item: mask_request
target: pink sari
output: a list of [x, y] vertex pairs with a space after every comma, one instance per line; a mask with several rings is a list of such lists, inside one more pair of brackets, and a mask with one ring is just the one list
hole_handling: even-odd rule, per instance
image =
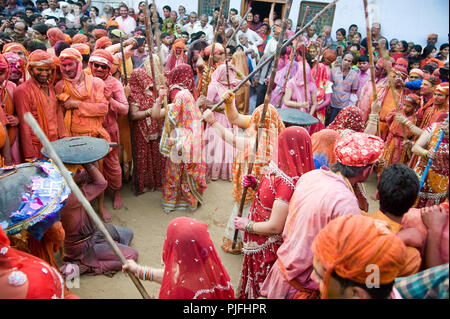
[[[236, 152], [232, 145], [225, 142], [208, 123], [203, 134], [203, 138], [205, 142], [205, 159], [207, 166], [207, 179], [217, 180], [219, 178], [223, 180], [232, 181], [232, 170], [233, 162]], [[228, 88], [226, 73], [226, 64], [222, 64], [211, 74], [211, 81], [208, 87], [207, 99], [212, 102], [216, 103], [220, 101], [223, 94]], [[226, 116], [223, 112], [219, 112], [215, 111], [214, 114], [217, 121], [226, 128], [232, 130], [237, 135], [237, 127], [230, 124]], [[239, 82], [233, 70], [229, 67], [230, 89], [233, 89]]]

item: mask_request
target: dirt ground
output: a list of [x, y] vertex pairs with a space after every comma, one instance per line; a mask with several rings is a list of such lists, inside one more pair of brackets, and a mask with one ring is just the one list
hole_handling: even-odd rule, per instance
[[[224, 253], [220, 247], [224, 230], [232, 207], [232, 183], [224, 181], [210, 182], [204, 195], [205, 204], [195, 212], [177, 211], [168, 215], [163, 212], [160, 204], [161, 192], [151, 192], [136, 197], [130, 189], [130, 185], [125, 184], [122, 191], [124, 206], [121, 210], [113, 211], [110, 198], [106, 198], [107, 206], [113, 216], [112, 224], [129, 227], [134, 231], [134, 237], [131, 246], [139, 251], [139, 264], [155, 267], [161, 267], [162, 251], [166, 229], [171, 220], [181, 216], [187, 216], [207, 224], [216, 250], [231, 278], [233, 286], [236, 290], [239, 279], [243, 255], [233, 255]], [[83, 275], [80, 279], [80, 287], [70, 290], [84, 299], [130, 299], [141, 298], [140, 294], [130, 279], [120, 272], [111, 277], [102, 275], [92, 276]], [[373, 201], [370, 197], [375, 194], [376, 178], [373, 174], [365, 184], [370, 204], [370, 211], [378, 210], [378, 203]], [[148, 292], [157, 298], [159, 292], [159, 284], [147, 281], [142, 284]]]

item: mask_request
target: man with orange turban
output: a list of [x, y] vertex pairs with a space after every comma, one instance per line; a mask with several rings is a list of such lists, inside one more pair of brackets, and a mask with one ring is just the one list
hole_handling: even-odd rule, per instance
[[72, 40], [72, 44], [83, 43], [85, 43], [86, 44], [88, 40], [87, 36], [83, 34], [82, 34], [79, 33], [74, 36], [73, 36]]
[[112, 45], [112, 41], [106, 36], [100, 38], [96, 41], [94, 50], [100, 49], [104, 49]]
[[17, 87], [14, 92], [14, 102], [19, 121], [21, 148], [24, 159], [32, 159], [41, 157], [41, 152], [42, 145], [40, 141], [34, 134], [24, 119], [24, 114], [30, 111], [50, 141], [53, 141], [67, 136], [64, 126], [63, 119], [63, 115], [57, 101], [54, 88], [55, 66], [54, 61], [48, 52], [41, 50], [37, 50], [30, 53], [27, 69], [32, 77]]
[[55, 53], [54, 46], [58, 41], [62, 41], [66, 42], [66, 37], [64, 33], [58, 28], [56, 27], [54, 27], [47, 30], [47, 36], [51, 47], [47, 49], [47, 51], [51, 56], [55, 56]]
[[103, 122], [108, 112], [108, 102], [104, 95], [105, 87], [104, 82], [100, 79], [88, 74], [82, 70], [82, 56], [80, 52], [73, 48], [67, 48], [61, 52], [59, 57], [60, 61], [60, 68], [63, 78], [55, 85], [55, 91], [61, 107], [64, 111], [64, 124], [69, 136], [88, 136], [105, 139], [109, 142], [111, 141], [110, 136], [103, 126]]
[[395, 279], [400, 275], [405, 263], [407, 253], [404, 243], [387, 227], [385, 223], [365, 216], [346, 215], [337, 218], [329, 222], [316, 236], [311, 247], [314, 254], [313, 265], [313, 277], [320, 289], [321, 299], [386, 299], [390, 297]]
[[103, 37], [106, 37], [108, 33], [107, 34], [107, 30], [103, 29], [100, 29], [96, 28], [98, 29], [94, 29], [92, 33], [95, 38], [95, 39], [99, 39]]
[[360, 215], [358, 200], [354, 193], [357, 184], [365, 181], [371, 173], [376, 162], [381, 158], [384, 148], [383, 141], [378, 137], [371, 135], [349, 131], [344, 131], [342, 136], [336, 143], [335, 150], [337, 161], [330, 170], [325, 166], [302, 175], [296, 184], [296, 188], [289, 204], [289, 211], [282, 236], [284, 240], [277, 253], [278, 257], [277, 261], [272, 267], [261, 288], [261, 295], [266, 296], [270, 299], [308, 299], [317, 298], [319, 288], [316, 282], [311, 279], [313, 256], [311, 245], [314, 238], [331, 220], [344, 215]]
[[[105, 90], [104, 94], [109, 103], [108, 113], [103, 123], [103, 125], [111, 137], [111, 141], [120, 145], [119, 138], [118, 115], [127, 115], [129, 106], [124, 90], [123, 86], [119, 80], [111, 76], [110, 70], [114, 60], [112, 54], [105, 50], [100, 49], [93, 52], [89, 60], [89, 65], [93, 76], [102, 80], [105, 84]], [[120, 195], [120, 191], [122, 184], [122, 172], [119, 160], [119, 156], [118, 147], [114, 147], [111, 151], [104, 159], [103, 167], [103, 171], [105, 178], [108, 182], [108, 186], [113, 190], [114, 196], [113, 209], [121, 209], [123, 205]], [[99, 198], [99, 210], [103, 211], [102, 215], [109, 221], [111, 217], [104, 207], [104, 193]]]

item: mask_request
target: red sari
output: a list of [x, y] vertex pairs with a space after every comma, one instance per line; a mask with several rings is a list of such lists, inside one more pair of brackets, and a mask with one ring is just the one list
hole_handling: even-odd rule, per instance
[[[160, 136], [161, 127], [162, 123], [150, 117], [144, 119], [133, 121], [132, 127], [133, 135], [133, 150], [136, 169], [134, 175], [136, 190], [134, 191], [138, 194], [144, 192], [144, 188], [147, 187], [151, 190], [162, 187], [162, 179], [165, 161], [159, 150]], [[154, 98], [150, 88], [153, 84], [152, 79], [144, 69], [137, 68], [133, 70], [129, 79], [131, 91], [129, 102], [137, 106], [140, 112], [152, 108], [154, 102]]]
[[[274, 202], [278, 199], [288, 204], [295, 189], [295, 185], [299, 177], [305, 173], [314, 169], [312, 146], [311, 140], [306, 130], [300, 127], [292, 126], [284, 130], [280, 135], [278, 141], [278, 151], [274, 151], [268, 172], [261, 180], [250, 210], [249, 219], [255, 222], [265, 222], [269, 220]], [[244, 235], [244, 246], [243, 250], [244, 256], [243, 266], [237, 294], [239, 299], [254, 299], [260, 296], [260, 288], [277, 258], [276, 252], [283, 242], [281, 234], [269, 236], [246, 233]]]
[[217, 253], [208, 232], [208, 227], [206, 224], [199, 222], [187, 217], [180, 217], [173, 220], [168, 227], [164, 244], [163, 249], [164, 276], [161, 285], [159, 299], [234, 299], [234, 292], [232, 287], [230, 278]]

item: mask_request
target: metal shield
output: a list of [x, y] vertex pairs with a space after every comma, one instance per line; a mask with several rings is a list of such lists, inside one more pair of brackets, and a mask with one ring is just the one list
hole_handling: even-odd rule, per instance
[[[57, 140], [52, 142], [52, 145], [55, 151], [63, 163], [70, 164], [85, 164], [94, 162], [103, 158], [108, 154], [110, 147], [109, 143], [104, 139], [85, 136], [79, 136], [75, 137], [71, 137]], [[49, 157], [44, 146], [41, 150], [41, 152], [44, 156]]]
[[287, 124], [301, 126], [308, 126], [312, 125], [317, 124], [319, 120], [316, 118], [305, 112], [298, 109], [288, 108], [278, 108], [277, 110], [279, 113], [284, 123]]

